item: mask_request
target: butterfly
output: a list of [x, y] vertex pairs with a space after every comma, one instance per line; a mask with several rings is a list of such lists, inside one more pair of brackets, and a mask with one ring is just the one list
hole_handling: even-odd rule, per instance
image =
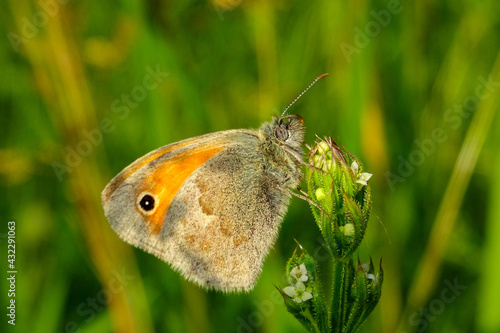
[[237, 129], [211, 133], [169, 144], [159, 148], [138, 159], [113, 178], [102, 192], [102, 201], [105, 215], [114, 231], [125, 241], [154, 255], [168, 263], [186, 278], [206, 288], [227, 292], [249, 291], [253, 288], [261, 271], [264, 260], [275, 241], [289, 204], [291, 195], [302, 179], [303, 149], [305, 128], [302, 116], [285, 114], [288, 108], [324, 74], [319, 77], [286, 108], [282, 115], [262, 124], [259, 129]]

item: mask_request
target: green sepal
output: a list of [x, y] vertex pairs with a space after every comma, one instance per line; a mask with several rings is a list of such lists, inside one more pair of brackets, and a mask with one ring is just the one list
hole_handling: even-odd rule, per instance
[[364, 268], [360, 263], [358, 258], [358, 266], [356, 272], [356, 277], [352, 288], [353, 306], [350, 317], [346, 326], [345, 332], [355, 332], [364, 322], [375, 307], [381, 296], [381, 291], [383, 279], [383, 270], [380, 262], [380, 271], [376, 275], [373, 263], [371, 257], [368, 269]]
[[379, 272], [375, 275], [375, 271], [371, 257], [370, 260], [370, 267], [367, 274], [372, 274], [375, 279], [367, 279], [367, 296], [363, 310], [363, 311], [358, 319], [356, 325], [352, 328], [354, 333], [363, 323], [371, 313], [377, 304], [380, 299], [382, 290], [383, 277], [384, 275], [382, 265], [382, 260], [380, 261]]
[[355, 229], [355, 233], [353, 237], [347, 237], [345, 251], [342, 256], [348, 256], [352, 255], [357, 248], [361, 242], [364, 236], [366, 228], [365, 217], [359, 205], [350, 197], [344, 193], [344, 200], [346, 211], [347, 222], [353, 224]]

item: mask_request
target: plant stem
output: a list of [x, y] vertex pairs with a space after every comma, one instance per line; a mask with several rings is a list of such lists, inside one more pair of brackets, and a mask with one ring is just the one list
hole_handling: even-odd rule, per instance
[[343, 329], [346, 323], [347, 316], [349, 313], [349, 299], [350, 291], [353, 281], [354, 273], [352, 259], [339, 261], [334, 260], [333, 274], [332, 307], [331, 318], [332, 328], [332, 332], [343, 332]]

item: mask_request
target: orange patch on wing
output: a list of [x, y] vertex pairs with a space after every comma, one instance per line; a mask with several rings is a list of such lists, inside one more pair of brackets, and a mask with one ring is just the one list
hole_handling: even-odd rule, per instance
[[147, 190], [157, 196], [157, 206], [152, 214], [144, 215], [145, 219], [149, 224], [153, 233], [157, 234], [161, 229], [167, 212], [172, 200], [188, 177], [198, 168], [212, 157], [223, 149], [222, 147], [211, 148], [205, 147], [201, 147], [194, 149], [185, 151], [159, 164], [152, 173], [145, 178], [141, 183], [141, 187], [137, 189], [137, 194]]
[[182, 147], [186, 145], [194, 143], [199, 140], [190, 140], [177, 145], [173, 145], [167, 149], [163, 148], [159, 148], [134, 161], [134, 162], [123, 170], [116, 176], [112, 180], [106, 187], [103, 193], [103, 197], [106, 201], [111, 197], [112, 193], [122, 184], [124, 180], [143, 166], [150, 162], [167, 153], [174, 150]]

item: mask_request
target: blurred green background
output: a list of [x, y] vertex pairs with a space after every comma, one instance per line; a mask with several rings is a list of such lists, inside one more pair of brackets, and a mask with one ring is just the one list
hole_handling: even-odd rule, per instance
[[[290, 109], [302, 115], [307, 124], [307, 143], [312, 144], [316, 136], [331, 136], [359, 158], [372, 176], [373, 204], [372, 218], [359, 254], [362, 261], [383, 259], [385, 278], [381, 300], [361, 332], [500, 332], [500, 178], [495, 170], [500, 163], [500, 122], [498, 117], [500, 89], [500, 2], [494, 0], [398, 1], [244, 1], [240, 0], [186, 1], [78, 1], [60, 0], [2, 1], [3, 44], [0, 49], [0, 98], [2, 138], [0, 145], [1, 204], [1, 308], [7, 313], [7, 221], [16, 221], [16, 327], [10, 326], [3, 312], [0, 331], [25, 332], [303, 332], [300, 326], [276, 297], [274, 284], [283, 286], [284, 265], [296, 246], [294, 237], [310, 251], [324, 257], [320, 236], [306, 202], [293, 198], [278, 240], [267, 259], [256, 288], [248, 294], [228, 295], [205, 291], [184, 280], [163, 262], [122, 242], [110, 229], [101, 209], [100, 192], [116, 173], [140, 156], [164, 144], [209, 132], [237, 128], [254, 128], [279, 113], [319, 74], [330, 72]], [[328, 260], [322, 260], [322, 275], [328, 277]], [[156, 72], [156, 83], [148, 78], [149, 72]]]

